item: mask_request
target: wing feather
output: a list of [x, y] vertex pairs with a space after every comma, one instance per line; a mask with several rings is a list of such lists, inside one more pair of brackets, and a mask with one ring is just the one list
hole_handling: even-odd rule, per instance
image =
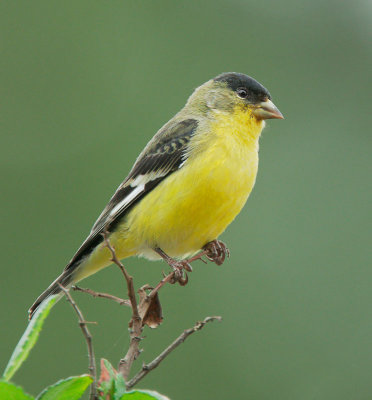
[[93, 226], [90, 234], [79, 249], [65, 269], [73, 268], [81, 262], [103, 239], [101, 233], [105, 231], [112, 231], [116, 225], [136, 202], [137, 202], [157, 186], [162, 180], [182, 166], [187, 157], [187, 151], [190, 140], [194, 134], [198, 125], [198, 121], [194, 119], [187, 119], [173, 123], [171, 121], [160, 130], [148, 144], [138, 158], [128, 176], [118, 188], [101, 214]]

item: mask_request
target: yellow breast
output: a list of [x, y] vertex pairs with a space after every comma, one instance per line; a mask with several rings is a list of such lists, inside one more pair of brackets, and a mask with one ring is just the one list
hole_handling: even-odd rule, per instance
[[184, 257], [196, 252], [208, 242], [217, 238], [233, 220], [245, 203], [255, 183], [258, 164], [258, 139], [264, 123], [248, 116], [246, 112], [238, 111], [233, 114], [217, 114], [207, 130], [196, 134], [192, 140], [190, 154], [184, 166], [179, 170], [168, 177], [143, 199], [129, 214], [121, 229], [122, 233], [119, 248], [126, 248], [126, 254], [133, 253], [144, 255], [149, 258], [158, 258], [151, 248], [159, 247], [172, 257]]

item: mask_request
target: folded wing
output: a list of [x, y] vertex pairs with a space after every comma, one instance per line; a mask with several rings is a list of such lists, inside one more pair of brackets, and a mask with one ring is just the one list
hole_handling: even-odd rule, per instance
[[195, 133], [198, 123], [196, 119], [187, 119], [173, 123], [168, 123], [163, 129], [158, 132], [145, 148], [138, 158], [128, 176], [118, 188], [101, 214], [93, 226], [90, 234], [79, 249], [65, 269], [68, 270], [77, 266], [84, 258], [90, 254], [93, 250], [103, 239], [101, 234], [105, 231], [112, 232], [117, 224], [121, 221], [125, 214], [139, 201], [169, 175], [173, 173], [183, 166], [187, 158], [187, 151], [190, 140]]

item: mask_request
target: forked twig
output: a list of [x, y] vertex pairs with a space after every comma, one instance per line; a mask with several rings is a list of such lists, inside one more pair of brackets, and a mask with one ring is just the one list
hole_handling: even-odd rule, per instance
[[89, 370], [90, 374], [93, 379], [93, 381], [90, 387], [90, 399], [94, 400], [98, 399], [96, 388], [97, 379], [96, 374], [96, 368], [94, 352], [93, 348], [92, 337], [87, 326], [87, 320], [86, 322], [82, 313], [73, 299], [69, 292], [65, 287], [60, 284], [58, 284], [60, 288], [64, 293], [68, 302], [71, 304], [77, 315], [79, 320], [79, 325], [85, 338], [87, 344], [89, 359]]
[[[131, 388], [152, 370], [158, 366], [163, 360], [189, 336], [195, 332], [202, 329], [206, 323], [216, 320], [221, 320], [221, 317], [207, 317], [203, 321], [199, 322], [192, 328], [186, 330], [170, 345], [157, 357], [151, 362], [143, 367], [132, 379], [128, 381], [129, 376], [132, 364], [141, 353], [139, 346], [144, 325], [149, 324], [148, 313], [151, 309], [152, 319], [150, 322], [156, 326], [161, 322], [161, 309], [157, 295], [159, 291], [165, 284], [174, 282], [176, 275], [176, 271], [171, 272], [163, 278], [151, 292], [144, 298], [142, 297], [140, 304], [138, 304], [134, 287], [133, 280], [117, 256], [114, 248], [110, 243], [108, 236], [109, 232], [107, 230], [102, 233], [105, 245], [111, 253], [111, 261], [119, 267], [126, 280], [129, 300], [124, 300], [108, 294], [95, 292], [89, 289], [84, 289], [77, 287], [74, 289], [88, 293], [95, 297], [100, 297], [110, 299], [122, 304], [130, 306], [132, 310], [132, 315], [129, 323], [130, 343], [125, 357], [120, 360], [119, 364], [118, 371], [127, 382], [127, 389]], [[199, 259], [205, 262], [202, 258], [204, 255], [208, 255], [209, 250], [203, 250], [203, 251], [189, 259], [188, 262], [192, 262]], [[146, 285], [140, 289], [140, 298], [146, 289]]]
[[132, 379], [128, 381], [126, 385], [127, 389], [129, 389], [136, 385], [139, 381], [145, 377], [150, 371], [154, 369], [174, 350], [188, 338], [192, 334], [200, 330], [209, 322], [217, 320], [217, 321], [221, 321], [223, 319], [219, 316], [214, 316], [210, 317], [207, 317], [202, 321], [197, 322], [194, 327], [186, 330], [178, 337], [161, 353], [154, 360], [147, 364], [143, 364], [142, 368]]

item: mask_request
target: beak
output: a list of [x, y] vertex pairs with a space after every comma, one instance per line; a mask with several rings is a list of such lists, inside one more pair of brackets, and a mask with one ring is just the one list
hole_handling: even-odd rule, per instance
[[283, 115], [270, 99], [266, 101], [257, 104], [255, 109], [253, 110], [253, 114], [255, 115], [257, 119], [284, 119]]

